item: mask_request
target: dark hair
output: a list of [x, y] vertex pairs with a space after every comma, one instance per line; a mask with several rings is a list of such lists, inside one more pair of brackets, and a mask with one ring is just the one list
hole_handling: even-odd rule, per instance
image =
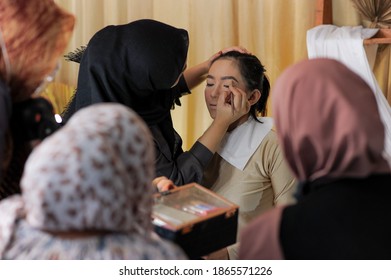
[[268, 79], [265, 75], [266, 70], [260, 61], [256, 56], [249, 54], [236, 51], [231, 51], [226, 53], [225, 53], [218, 57], [213, 62], [220, 59], [228, 58], [232, 59], [238, 63], [239, 70], [244, 79], [246, 84], [246, 88], [251, 91], [257, 89], [261, 92], [261, 96], [257, 103], [251, 106], [250, 110], [250, 114], [254, 119], [258, 121], [257, 115], [266, 116], [267, 112], [267, 102], [270, 90], [270, 84]]

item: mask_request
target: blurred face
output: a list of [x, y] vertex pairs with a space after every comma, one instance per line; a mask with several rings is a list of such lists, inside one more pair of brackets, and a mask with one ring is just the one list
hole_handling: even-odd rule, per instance
[[[225, 91], [229, 91], [229, 84], [244, 91], [247, 91], [244, 81], [240, 73], [238, 66], [236, 62], [230, 59], [219, 59], [212, 64], [210, 68], [207, 76], [205, 92], [205, 101], [211, 117], [214, 119], [216, 115], [216, 107], [218, 98], [221, 93]], [[226, 101], [230, 104], [230, 99]]]

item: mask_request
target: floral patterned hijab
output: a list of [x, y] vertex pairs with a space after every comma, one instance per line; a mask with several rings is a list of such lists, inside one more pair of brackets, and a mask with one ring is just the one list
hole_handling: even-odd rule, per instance
[[111, 232], [130, 233], [143, 236], [151, 231], [152, 188], [151, 183], [154, 176], [154, 152], [152, 139], [149, 130], [139, 116], [123, 105], [110, 103], [90, 106], [77, 112], [63, 128], [46, 139], [33, 151], [26, 164], [21, 184], [22, 194], [3, 200], [0, 204], [0, 257], [11, 240], [17, 220], [23, 220], [32, 228], [43, 231], [58, 232], [79, 232], [97, 230]]
[[377, 173], [389, 173], [390, 169], [382, 154], [384, 150], [384, 128], [379, 116], [375, 98], [369, 87], [361, 78], [339, 62], [334, 60], [321, 58], [304, 61], [288, 68], [277, 80], [273, 92], [273, 113], [278, 136], [289, 165], [300, 182], [309, 182], [321, 178], [336, 178], [345, 177], [358, 178]]

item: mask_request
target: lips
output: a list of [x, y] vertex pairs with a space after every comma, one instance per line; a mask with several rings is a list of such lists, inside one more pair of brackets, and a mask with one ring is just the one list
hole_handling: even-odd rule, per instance
[[213, 109], [214, 109], [218, 106], [215, 104], [209, 104], [209, 107]]

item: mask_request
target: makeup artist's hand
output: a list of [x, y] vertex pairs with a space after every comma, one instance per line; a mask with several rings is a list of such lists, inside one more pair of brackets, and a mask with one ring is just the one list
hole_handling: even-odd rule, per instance
[[246, 48], [239, 46], [232, 46], [225, 48], [216, 53], [210, 57], [208, 61], [209, 63], [209, 68], [213, 61], [223, 54], [232, 51], [237, 51], [241, 53], [244, 53], [251, 54]]
[[192, 89], [198, 85], [205, 80], [205, 77], [208, 72], [211, 65], [213, 61], [224, 53], [231, 51], [237, 51], [243, 53], [247, 53], [252, 54], [246, 50], [244, 47], [236, 46], [232, 46], [223, 49], [213, 55], [208, 59], [196, 65], [185, 70], [183, 74], [189, 89]]
[[229, 126], [231, 124], [249, 112], [250, 108], [250, 104], [248, 100], [246, 92], [236, 87], [231, 83], [226, 90], [221, 92], [218, 98], [216, 109], [216, 114], [215, 121]]
[[156, 189], [160, 192], [163, 192], [168, 190], [173, 189], [177, 187], [173, 182], [173, 181], [164, 176], [159, 176], [161, 177], [156, 177], [152, 182], [153, 187], [158, 188]]

